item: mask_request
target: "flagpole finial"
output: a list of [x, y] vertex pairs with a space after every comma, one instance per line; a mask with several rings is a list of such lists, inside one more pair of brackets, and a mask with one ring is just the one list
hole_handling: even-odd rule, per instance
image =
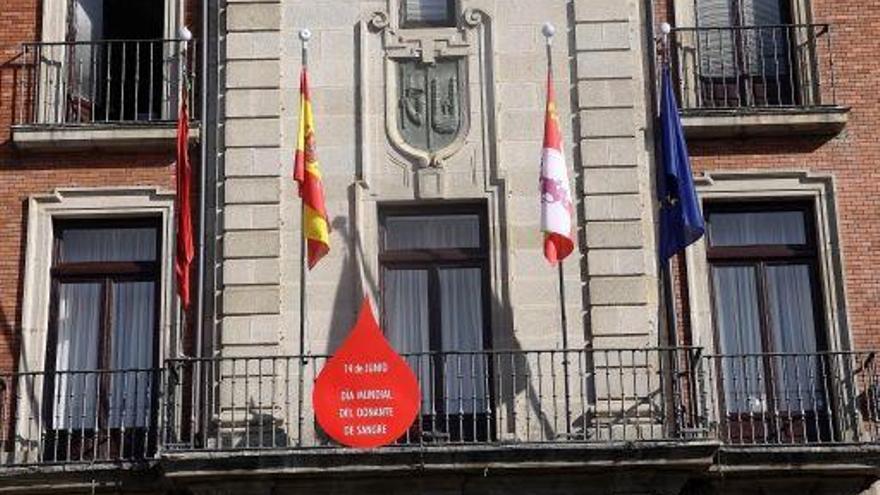
[[556, 29], [554, 25], [550, 22], [546, 22], [542, 27], [542, 33], [545, 38], [548, 45], [552, 44], [552, 39], [556, 33]]
[[300, 40], [305, 43], [306, 43], [310, 40], [312, 36], [312, 32], [307, 28], [303, 28], [305, 29], [300, 30], [299, 35]]
[[669, 62], [670, 47], [669, 46], [669, 36], [672, 30], [672, 26], [668, 22], [664, 22], [660, 24], [660, 34], [659, 38], [660, 46], [659, 52], [660, 51], [661, 60], [665, 63]]

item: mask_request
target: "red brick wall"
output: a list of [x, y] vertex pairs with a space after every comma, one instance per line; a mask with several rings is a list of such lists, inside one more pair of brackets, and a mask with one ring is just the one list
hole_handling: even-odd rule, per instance
[[[859, 349], [880, 347], [880, 313], [876, 309], [880, 296], [880, 131], [880, 93], [876, 84], [880, 77], [880, 59], [876, 57], [877, 40], [880, 35], [880, 3], [855, 0], [813, 0], [812, 7], [814, 22], [832, 24], [836, 76], [837, 102], [852, 108], [846, 130], [832, 140], [791, 135], [783, 137], [755, 139], [729, 139], [689, 142], [694, 172], [746, 169], [803, 169], [834, 174], [836, 181], [840, 244], [845, 264], [846, 301], [854, 344]], [[658, 0], [655, 4], [657, 21], [664, 19], [666, 3]], [[681, 302], [679, 297], [679, 312], [683, 314]]]
[[[24, 252], [26, 244], [27, 202], [30, 195], [47, 193], [58, 187], [145, 186], [174, 189], [174, 151], [170, 149], [157, 151], [137, 150], [120, 153], [36, 153], [17, 150], [11, 143], [11, 127], [13, 115], [14, 75], [21, 42], [38, 41], [40, 34], [41, 0], [0, 0], [0, 122], [0, 242], [0, 373], [16, 369], [20, 334]], [[192, 0], [187, 9], [189, 19], [186, 24], [198, 27], [198, 0]]]

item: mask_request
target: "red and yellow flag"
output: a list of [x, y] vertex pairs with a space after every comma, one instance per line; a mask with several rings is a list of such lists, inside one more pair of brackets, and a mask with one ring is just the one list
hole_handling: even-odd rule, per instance
[[322, 179], [315, 150], [314, 128], [314, 119], [309, 95], [307, 70], [303, 66], [300, 83], [300, 119], [295, 159], [294, 180], [298, 183], [300, 196], [303, 202], [303, 232], [306, 239], [308, 268], [312, 269], [330, 250], [329, 237], [329, 225], [326, 211]]

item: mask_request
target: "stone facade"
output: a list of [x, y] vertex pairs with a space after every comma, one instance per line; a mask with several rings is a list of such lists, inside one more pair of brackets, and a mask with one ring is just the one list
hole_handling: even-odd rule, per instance
[[647, 99], [643, 6], [637, 2], [587, 2], [510, 5], [475, 1], [460, 5], [461, 26], [453, 30], [467, 56], [470, 125], [461, 145], [438, 167], [429, 167], [403, 152], [387, 131], [387, 102], [395, 97], [386, 59], [402, 40], [445, 55], [432, 39], [450, 35], [397, 29], [397, 2], [307, 2], [231, 2], [226, 20], [224, 198], [222, 352], [299, 352], [293, 333], [299, 319], [299, 202], [290, 179], [298, 116], [299, 29], [310, 28], [309, 61], [317, 125], [317, 142], [333, 231], [331, 254], [309, 276], [308, 353], [331, 353], [352, 320], [362, 294], [376, 296], [377, 203], [475, 199], [487, 200], [492, 220], [492, 294], [501, 309], [492, 313], [494, 335], [514, 338], [503, 343], [532, 349], [559, 345], [558, 322], [546, 318], [557, 311], [556, 272], [542, 261], [535, 190], [537, 158], [541, 149], [546, 61], [541, 25], [549, 21], [560, 27], [553, 49], [556, 83], [569, 163], [574, 164], [580, 239], [579, 255], [566, 265], [567, 297], [574, 346], [639, 347], [654, 344], [657, 338], [657, 298], [651, 204], [650, 150], [653, 146]]
[[[169, 121], [118, 129], [95, 126], [23, 126], [15, 117], [21, 44], [57, 30], [64, 12], [58, 1], [8, 0], [0, 12], [0, 182], [8, 193], [0, 207], [7, 214], [0, 238], [0, 273], [17, 282], [0, 288], [0, 375], [44, 369], [49, 320], [52, 223], [56, 217], [161, 216], [163, 254], [157, 401], [150, 456], [119, 462], [47, 463], [41, 389], [24, 393], [0, 381], [0, 477], [8, 476], [10, 490], [42, 492], [238, 493], [617, 493], [638, 494], [769, 493], [869, 493], [880, 463], [874, 382], [855, 392], [829, 379], [840, 415], [828, 420], [842, 436], [825, 444], [740, 446], [722, 437], [723, 398], [715, 368], [692, 363], [715, 347], [704, 243], [693, 247], [675, 263], [678, 335], [668, 333], [656, 251], [655, 28], [661, 20], [689, 23], [688, 1], [596, 0], [456, 0], [453, 26], [429, 28], [401, 26], [402, 0], [204, 0], [211, 51], [202, 57], [210, 75], [204, 117], [192, 139], [205, 144], [203, 165], [207, 183], [205, 308], [201, 341], [179, 321], [171, 280], [174, 159]], [[314, 375], [344, 339], [365, 296], [381, 310], [380, 213], [385, 206], [484, 205], [488, 246], [486, 312], [491, 349], [511, 352], [487, 359], [488, 391], [486, 430], [444, 445], [443, 432], [414, 430], [400, 444], [377, 452], [336, 449], [315, 423], [310, 400]], [[832, 136], [688, 137], [703, 199], [794, 197], [815, 200], [821, 233], [825, 322], [835, 351], [870, 351], [878, 342], [871, 302], [877, 285], [874, 252], [878, 147], [872, 133], [879, 115], [869, 87], [878, 64], [868, 61], [879, 9], [848, 0], [814, 1], [813, 13], [842, 27], [837, 79], [841, 106], [826, 121], [846, 129]], [[548, 21], [558, 30], [551, 46], [557, 106], [575, 199], [578, 248], [564, 265], [569, 354], [559, 354], [562, 344], [558, 274], [543, 258], [539, 218], [538, 173], [542, 145], [548, 53], [540, 28]], [[305, 275], [301, 263], [301, 204], [292, 176], [298, 119], [302, 29], [309, 29], [308, 56], [317, 146], [331, 228], [331, 253]], [[427, 63], [455, 60], [458, 130], [438, 151], [412, 145], [399, 115], [399, 62]], [[166, 31], [177, 12], [195, 30], [199, 2], [166, 2]], [[773, 126], [756, 117], [737, 121], [737, 132]], [[704, 349], [657, 350], [675, 340]], [[803, 129], [801, 113], [775, 128]], [[711, 116], [700, 115], [688, 128], [705, 128]], [[300, 310], [304, 279], [307, 315]], [[873, 370], [870, 356], [857, 371]]]

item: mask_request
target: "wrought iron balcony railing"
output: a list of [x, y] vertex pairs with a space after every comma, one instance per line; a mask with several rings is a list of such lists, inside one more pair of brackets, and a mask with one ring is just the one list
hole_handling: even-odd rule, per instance
[[[19, 69], [16, 73], [13, 119], [16, 125], [71, 126], [174, 121], [177, 117], [180, 91], [186, 74], [193, 78], [198, 60], [197, 43], [174, 39], [112, 40], [83, 42], [25, 43], [18, 61]], [[190, 102], [197, 86], [190, 81]]]
[[[691, 389], [698, 380], [692, 373], [696, 352], [690, 349], [631, 349], [615, 350], [492, 351], [425, 353], [405, 356], [421, 383], [421, 411], [410, 431], [397, 441], [398, 447], [455, 445], [578, 442], [603, 443], [643, 441], [684, 440], [705, 434]], [[292, 356], [176, 360], [168, 362], [165, 444], [169, 450], [299, 449], [330, 448], [335, 444], [320, 432], [310, 402], [313, 383], [328, 357], [324, 356]], [[202, 393], [201, 407], [187, 400]]]
[[[421, 411], [411, 428], [389, 449], [442, 449], [451, 447], [573, 444], [604, 445], [715, 442], [733, 449], [743, 446], [775, 447], [866, 444], [880, 441], [880, 374], [872, 352], [818, 352], [794, 354], [707, 355], [695, 348], [658, 348], [650, 349], [449, 352], [406, 355], [422, 386]], [[326, 356], [169, 359], [162, 369], [145, 370], [40, 372], [0, 375], [0, 464], [8, 466], [68, 463], [135, 462], [157, 459], [166, 454], [254, 451], [296, 452], [345, 450], [321, 432], [310, 401], [314, 380], [326, 362]]]
[[828, 24], [793, 24], [786, 25], [674, 28], [670, 35], [670, 57], [677, 79], [682, 112], [717, 109], [758, 110], [833, 106], [837, 104], [833, 47], [831, 28]]
[[159, 397], [162, 371], [157, 369], [128, 369], [109, 371], [79, 371], [31, 372], [0, 376], [0, 465], [114, 462], [150, 459], [157, 453]]
[[812, 353], [774, 353], [707, 356], [703, 361], [712, 393], [707, 396], [708, 408], [714, 412], [715, 434], [724, 443], [739, 445], [774, 445], [835, 444], [873, 442], [880, 440], [880, 387], [880, 373], [873, 352], [816, 352]]

